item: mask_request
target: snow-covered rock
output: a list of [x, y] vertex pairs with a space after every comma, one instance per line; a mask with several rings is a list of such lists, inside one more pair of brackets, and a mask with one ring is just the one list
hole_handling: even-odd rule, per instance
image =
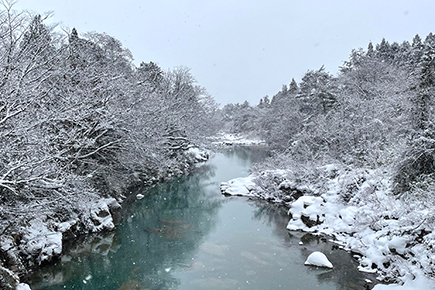
[[233, 179], [227, 182], [222, 182], [220, 186], [220, 187], [222, 194], [232, 196], [255, 196], [252, 192], [255, 187], [255, 183], [252, 180], [252, 176], [246, 177]]
[[19, 278], [15, 273], [8, 269], [1, 266], [0, 267], [0, 289], [5, 290], [31, 290], [28, 284], [22, 283], [20, 283], [20, 279]]
[[287, 226], [287, 229], [291, 230], [295, 230], [314, 231], [315, 229], [313, 226], [322, 222], [323, 222], [324, 210], [324, 202], [321, 197], [309, 196], [302, 196], [296, 201], [292, 203], [290, 208], [289, 213], [292, 217]]
[[333, 265], [323, 253], [316, 251], [312, 253], [308, 256], [308, 257], [304, 264], [313, 266], [329, 268], [333, 268]]
[[[402, 280], [408, 273], [412, 277], [425, 277], [435, 271], [435, 258], [434, 254], [435, 242], [434, 211], [435, 203], [431, 192], [414, 195], [409, 194], [401, 198], [391, 194], [391, 181], [387, 170], [377, 170], [361, 168], [354, 169], [331, 164], [316, 168], [308, 169], [304, 168], [301, 173], [294, 169], [274, 170], [259, 170], [247, 178], [234, 179], [221, 185], [222, 194], [247, 196], [287, 204], [290, 208], [289, 213], [291, 217], [287, 226], [288, 230], [310, 232], [330, 236], [342, 249], [356, 253], [359, 260], [359, 270], [378, 274], [380, 280], [387, 278], [400, 279], [406, 283], [402, 286], [398, 285], [391, 286], [391, 289], [435, 289], [435, 280], [426, 278], [427, 288], [414, 288], [422, 278]], [[304, 194], [300, 197], [292, 196], [293, 191]], [[380, 284], [376, 290], [390, 289]], [[427, 194], [426, 199], [421, 196]]]
[[186, 154], [192, 156], [196, 162], [204, 162], [208, 160], [210, 156], [210, 154], [208, 150], [197, 148], [199, 147], [190, 147], [186, 152]]
[[[71, 228], [79, 223], [79, 219], [75, 219], [60, 223], [55, 223], [38, 218], [34, 218], [28, 222], [28, 226], [22, 228], [23, 235], [22, 240], [19, 246], [20, 251], [31, 257], [35, 257], [37, 264], [51, 261], [53, 257], [59, 256], [62, 252], [63, 234], [68, 232]], [[92, 232], [96, 232], [104, 230], [110, 230], [115, 227], [112, 213], [115, 214], [121, 207], [117, 201], [113, 198], [105, 198], [90, 206], [89, 215], [82, 216], [82, 221], [86, 229]]]
[[30, 286], [29, 285], [24, 283], [21, 283], [17, 285], [16, 290], [31, 290]]
[[21, 250], [25, 253], [32, 256], [37, 256], [36, 261], [40, 264], [43, 262], [51, 260], [53, 256], [59, 256], [62, 251], [62, 233], [56, 230], [51, 226], [47, 223], [42, 221], [41, 219], [35, 218], [29, 222], [29, 227], [27, 227], [23, 230], [24, 234], [22, 240], [21, 246]]
[[104, 230], [112, 230], [115, 226], [115, 224], [111, 212], [111, 208], [120, 208], [119, 203], [113, 198], [109, 198], [101, 200], [92, 207], [90, 211], [90, 219], [93, 223], [89, 225], [92, 232], [98, 232]]
[[403, 285], [393, 284], [387, 285], [379, 284], [374, 287], [373, 290], [431, 290], [435, 289], [434, 282], [433, 280], [424, 276], [418, 275], [420, 276], [414, 277], [413, 279], [406, 277]]

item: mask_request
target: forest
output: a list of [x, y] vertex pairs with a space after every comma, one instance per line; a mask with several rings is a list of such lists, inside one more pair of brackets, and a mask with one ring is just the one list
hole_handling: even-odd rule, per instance
[[99, 221], [90, 222], [91, 215], [88, 210], [103, 198], [121, 198], [130, 187], [146, 183], [153, 183], [188, 172], [195, 161], [187, 149], [201, 145], [205, 137], [216, 132], [217, 105], [204, 88], [198, 85], [187, 67], [178, 67], [165, 71], [153, 62], [142, 62], [137, 68], [133, 62], [133, 56], [118, 40], [106, 34], [93, 32], [81, 34], [75, 29], [68, 31], [59, 31], [58, 27], [45, 24], [47, 17], [14, 11], [13, 5], [5, 5], [0, 13], [0, 229], [2, 249], [1, 253], [2, 263], [20, 273], [26, 268], [21, 261], [44, 260], [40, 253], [34, 252], [27, 253], [30, 257], [19, 257], [11, 249], [22, 248], [17, 251], [22, 253], [26, 243], [21, 230], [35, 215], [47, 222], [47, 227], [53, 230], [54, 224], [71, 220], [78, 220], [75, 231], [83, 232], [96, 230]]
[[[411, 41], [389, 43], [385, 38], [378, 44], [369, 43], [366, 49], [354, 49], [340, 68], [337, 76], [330, 75], [323, 66], [317, 70], [308, 70], [299, 83], [293, 79], [271, 98], [267, 96], [261, 99], [257, 105], [252, 106], [247, 102], [240, 104], [227, 104], [221, 111], [225, 129], [230, 132], [263, 137], [273, 152], [273, 156], [265, 162], [256, 165], [246, 185], [250, 195], [289, 206], [291, 219], [286, 229], [321, 233], [330, 236], [344, 248], [362, 256], [359, 260], [361, 269], [378, 273], [382, 279], [391, 281], [409, 274], [433, 276], [435, 270], [433, 254], [434, 232], [434, 221], [435, 159], [434, 103], [435, 75], [435, 36], [431, 33], [423, 39], [417, 34]], [[232, 181], [224, 186], [223, 191], [230, 194]]]
[[386, 168], [392, 175], [395, 194], [399, 195], [431, 184], [431, 175], [434, 171], [433, 99], [435, 76], [435, 36], [431, 33], [423, 41], [417, 34], [411, 42], [391, 43], [384, 39], [378, 44], [369, 43], [366, 50], [359, 48], [352, 51], [348, 60], [343, 63], [337, 76], [330, 75], [323, 66], [317, 70], [308, 70], [299, 84], [293, 79], [271, 98], [265, 95], [255, 107], [247, 103], [225, 105], [221, 113], [225, 129], [233, 133], [241, 133], [262, 137], [281, 159], [286, 159], [280, 162], [297, 167], [301, 164], [312, 166], [321, 164], [338, 163], [346, 166], [372, 168]]

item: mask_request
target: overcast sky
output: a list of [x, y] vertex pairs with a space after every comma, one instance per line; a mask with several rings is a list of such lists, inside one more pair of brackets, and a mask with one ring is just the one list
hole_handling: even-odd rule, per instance
[[338, 0], [293, 1], [289, 0], [127, 0], [120, 1], [79, 0], [19, 0], [15, 5], [16, 10], [26, 9], [38, 13], [54, 11], [51, 21], [61, 23], [62, 27], [77, 28], [79, 34], [90, 31], [105, 32], [121, 41], [133, 54], [136, 63], [154, 61], [165, 70], [182, 65], [190, 68], [197, 81], [221, 104], [248, 101], [254, 105], [267, 94], [271, 97], [294, 77], [298, 83], [307, 70], [319, 69], [324, 64], [327, 71], [336, 74], [340, 65], [347, 59], [352, 49], [361, 47], [366, 48], [369, 41], [379, 43], [384, 36], [389, 42], [411, 40], [417, 32], [423, 39], [429, 32], [435, 32], [435, 1], [366, 0], [362, 1]]

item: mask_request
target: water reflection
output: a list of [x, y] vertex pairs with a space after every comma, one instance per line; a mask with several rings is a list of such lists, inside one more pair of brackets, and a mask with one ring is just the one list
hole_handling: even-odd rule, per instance
[[337, 285], [337, 289], [344, 290], [371, 289], [375, 284], [365, 282], [366, 278], [376, 282], [376, 276], [371, 274], [364, 274], [357, 270], [358, 263], [356, 259], [352, 259], [348, 253], [342, 250], [336, 245], [327, 241], [327, 239], [323, 237], [301, 232], [290, 232], [285, 229], [288, 222], [287, 209], [282, 206], [268, 203], [263, 201], [253, 201], [256, 208], [253, 213], [253, 218], [268, 224], [273, 228], [273, 233], [282, 239], [284, 244], [290, 248], [298, 248], [303, 261], [314, 251], [320, 251], [326, 254], [334, 266], [332, 270], [326, 269], [306, 268], [315, 273], [317, 278], [320, 283], [331, 282]]
[[249, 166], [249, 168], [251, 164], [256, 163], [265, 159], [265, 158], [270, 156], [270, 151], [266, 150], [263, 146], [240, 146], [242, 147], [237, 147], [225, 148], [220, 151], [220, 153], [225, 155], [228, 158], [236, 158], [241, 162], [247, 162]]

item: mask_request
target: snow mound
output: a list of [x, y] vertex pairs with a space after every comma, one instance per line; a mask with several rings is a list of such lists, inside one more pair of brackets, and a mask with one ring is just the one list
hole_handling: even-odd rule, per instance
[[332, 266], [332, 264], [324, 254], [320, 252], [314, 252], [310, 254], [304, 264], [304, 265], [321, 267], [328, 268], [332, 269], [334, 266]]
[[186, 154], [192, 156], [195, 160], [197, 162], [204, 162], [208, 160], [210, 155], [210, 154], [207, 150], [201, 149], [197, 147], [190, 147], [186, 152]]
[[29, 285], [24, 283], [21, 283], [17, 285], [16, 290], [31, 290], [30, 286]]
[[247, 196], [251, 197], [255, 195], [252, 192], [256, 186], [254, 182], [253, 183], [252, 178], [250, 175], [249, 177], [237, 178], [231, 180], [227, 182], [222, 182], [220, 186], [220, 187], [222, 194], [232, 196]]
[[312, 253], [308, 256], [308, 257], [304, 264], [305, 265], [315, 266], [320, 267], [333, 268], [333, 265], [323, 253], [316, 251]]

